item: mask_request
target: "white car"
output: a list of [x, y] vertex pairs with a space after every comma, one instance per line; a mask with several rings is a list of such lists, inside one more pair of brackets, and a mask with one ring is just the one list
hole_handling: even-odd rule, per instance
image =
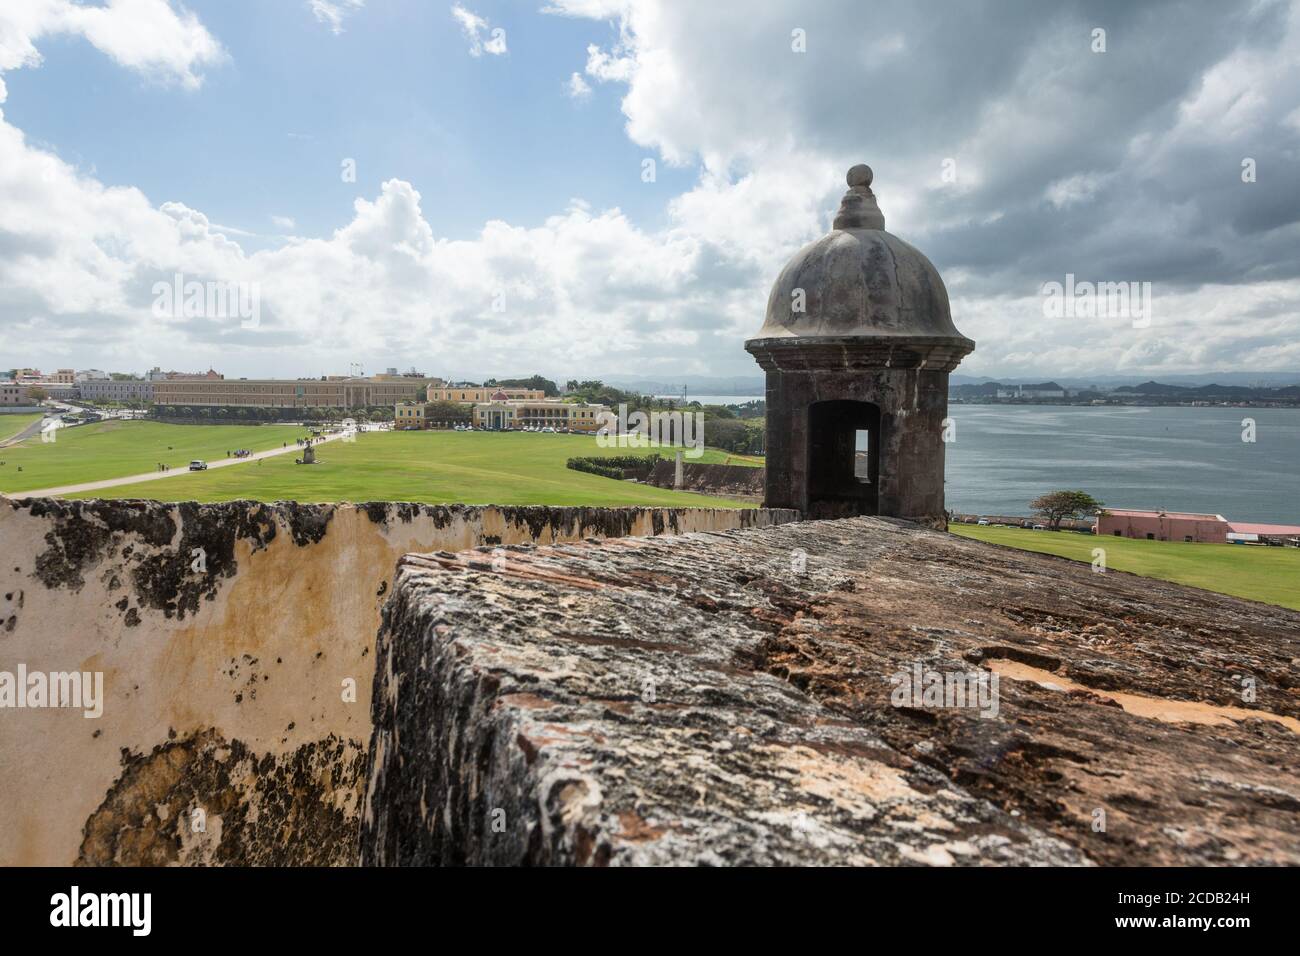
[[201, 460], [193, 460], [188, 464], [189, 471], [198, 471], [207, 470], [207, 465], [205, 461]]

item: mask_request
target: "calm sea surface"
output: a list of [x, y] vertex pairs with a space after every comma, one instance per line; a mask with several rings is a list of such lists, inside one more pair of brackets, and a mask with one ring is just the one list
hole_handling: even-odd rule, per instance
[[[1030, 514], [1029, 502], [1043, 492], [1080, 488], [1113, 507], [1148, 508], [1219, 513], [1232, 520], [1300, 524], [1300, 409], [1149, 407], [949, 406], [956, 425], [956, 439], [946, 447], [946, 502], [949, 509], [960, 512], [1015, 515]], [[1255, 443], [1242, 442], [1244, 418], [1256, 421]]]

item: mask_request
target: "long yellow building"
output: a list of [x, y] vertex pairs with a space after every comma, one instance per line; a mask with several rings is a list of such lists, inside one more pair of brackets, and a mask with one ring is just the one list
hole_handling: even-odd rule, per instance
[[352, 408], [379, 405], [393, 405], [398, 402], [423, 397], [430, 384], [429, 378], [383, 376], [372, 378], [338, 377], [293, 380], [261, 379], [186, 379], [153, 381], [153, 401], [159, 405], [295, 408], [321, 407]]

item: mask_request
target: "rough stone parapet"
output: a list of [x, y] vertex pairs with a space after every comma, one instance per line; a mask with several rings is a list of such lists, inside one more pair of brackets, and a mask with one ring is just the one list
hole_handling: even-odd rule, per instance
[[[1300, 613], [976, 542], [886, 519], [856, 518], [745, 531], [515, 549], [495, 571], [476, 555], [439, 554], [404, 558], [376, 648], [375, 726], [360, 842], [365, 863], [578, 864], [1049, 864], [1300, 863], [1297, 730], [1278, 721], [1300, 717]], [[1003, 676], [996, 717], [968, 709], [893, 705], [894, 676], [924, 671], [1044, 674], [1066, 690]], [[1170, 722], [1125, 710], [1144, 698], [1211, 723]], [[1261, 719], [1215, 717], [1234, 708], [1254, 709]], [[1256, 703], [1241, 702], [1245, 678], [1254, 682]]]

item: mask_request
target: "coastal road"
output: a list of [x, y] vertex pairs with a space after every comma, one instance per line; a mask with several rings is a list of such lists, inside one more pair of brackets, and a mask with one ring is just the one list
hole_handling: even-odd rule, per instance
[[[204, 472], [190, 472], [187, 467], [169, 470], [165, 472], [157, 471], [129, 476], [63, 486], [19, 492], [4, 492], [5, 496], [15, 499], [35, 497], [54, 497], [83, 492], [93, 491], [125, 485], [193, 474], [200, 474]], [[265, 458], [296, 452], [301, 453], [302, 447], [296, 445], [258, 452], [244, 458], [232, 458], [213, 461], [208, 464], [209, 470], [238, 465]], [[340, 433], [313, 439], [313, 446], [345, 438], [344, 434]]]

